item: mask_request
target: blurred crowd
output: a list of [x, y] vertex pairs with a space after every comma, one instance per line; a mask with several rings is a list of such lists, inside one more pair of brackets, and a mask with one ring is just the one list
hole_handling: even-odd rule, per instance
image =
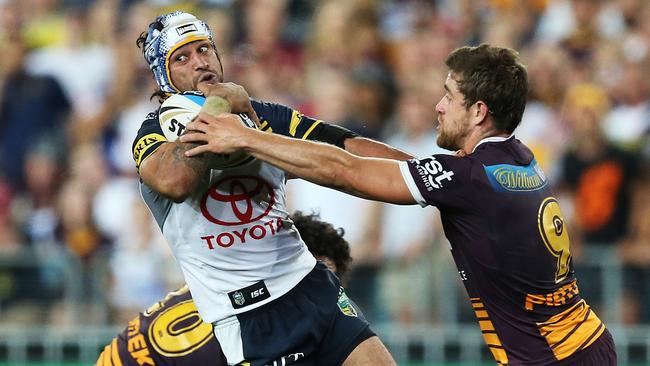
[[[139, 195], [131, 145], [143, 118], [159, 104], [149, 98], [157, 87], [135, 41], [157, 14], [179, 9], [195, 13], [210, 25], [224, 66], [225, 79], [243, 85], [253, 98], [285, 104], [317, 118], [348, 127], [361, 135], [382, 140], [418, 156], [444, 152], [435, 145], [435, 105], [444, 93], [445, 56], [456, 47], [486, 42], [517, 49], [528, 68], [531, 90], [523, 122], [514, 134], [532, 148], [554, 187], [569, 223], [573, 259], [582, 293], [607, 321], [650, 325], [650, 289], [650, 21], [650, 2], [643, 0], [215, 0], [177, 2], [166, 0], [0, 0], [0, 289], [0, 324], [117, 324], [129, 319], [182, 282], [182, 276]], [[349, 291], [373, 321], [407, 326], [472, 321], [435, 208], [403, 207], [366, 201], [300, 181], [291, 181], [288, 188], [290, 208], [320, 212], [322, 218], [345, 230], [355, 261]]]

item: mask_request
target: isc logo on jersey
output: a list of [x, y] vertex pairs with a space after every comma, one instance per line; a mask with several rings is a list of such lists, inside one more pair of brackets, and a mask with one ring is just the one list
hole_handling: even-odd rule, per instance
[[[186, 92], [179, 94], [173, 94], [162, 103], [159, 113], [159, 122], [165, 136], [170, 143], [176, 140], [185, 132], [185, 127], [199, 112], [205, 101], [205, 97], [199, 93], [191, 92]], [[222, 169], [231, 168], [245, 164], [253, 160], [251, 156], [243, 152], [238, 152], [231, 154], [216, 154], [212, 160], [211, 166], [216, 169]], [[252, 128], [257, 128], [254, 122], [245, 115], [240, 115], [241, 122], [246, 126]]]

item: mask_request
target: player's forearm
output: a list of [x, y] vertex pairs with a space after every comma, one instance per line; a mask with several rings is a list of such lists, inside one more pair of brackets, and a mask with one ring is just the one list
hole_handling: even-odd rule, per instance
[[208, 154], [200, 156], [190, 157], [185, 156], [186, 151], [198, 145], [194, 143], [182, 143], [178, 141], [163, 144], [150, 158], [144, 161], [140, 169], [140, 175], [144, 182], [153, 189], [176, 202], [183, 202], [191, 193], [208, 168], [209, 164]]
[[414, 204], [415, 202], [404, 181], [397, 161], [388, 159], [359, 157], [334, 146], [324, 143], [292, 139], [251, 129], [245, 129], [239, 137], [233, 148], [241, 148], [257, 158], [268, 162], [284, 170], [293, 175], [318, 184], [335, 188], [359, 197], [393, 203], [402, 204]]
[[354, 138], [349, 138], [345, 140], [345, 150], [357, 156], [383, 158], [403, 161], [411, 159], [413, 156], [409, 154], [384, 143], [366, 138], [360, 137], [356, 137]]
[[349, 180], [344, 173], [350, 171], [354, 162], [357, 158], [341, 149], [325, 143], [291, 139], [278, 135], [264, 133], [257, 130], [247, 129], [240, 139], [240, 147], [252, 155], [284, 170], [291, 174], [315, 183], [349, 191], [351, 190]]

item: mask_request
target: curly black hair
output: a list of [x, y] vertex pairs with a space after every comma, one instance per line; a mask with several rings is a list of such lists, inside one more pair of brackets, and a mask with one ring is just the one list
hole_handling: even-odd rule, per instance
[[344, 238], [344, 230], [341, 228], [336, 229], [332, 224], [322, 221], [319, 214], [313, 213], [306, 215], [299, 210], [290, 215], [303, 240], [306, 244], [310, 252], [315, 256], [321, 256], [326, 257], [332, 261], [336, 266], [336, 273], [342, 284], [346, 283], [348, 278], [352, 259], [348, 242]]

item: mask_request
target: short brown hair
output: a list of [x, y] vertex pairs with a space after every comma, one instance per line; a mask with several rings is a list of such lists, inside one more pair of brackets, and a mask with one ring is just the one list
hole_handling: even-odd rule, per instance
[[508, 133], [512, 133], [521, 121], [527, 99], [528, 89], [528, 81], [526, 67], [521, 63], [517, 52], [511, 49], [491, 46], [487, 44], [482, 44], [477, 47], [462, 47], [455, 50], [448, 56], [445, 62], [458, 84], [459, 90], [464, 96], [467, 109], [479, 100], [487, 105], [497, 128]]

